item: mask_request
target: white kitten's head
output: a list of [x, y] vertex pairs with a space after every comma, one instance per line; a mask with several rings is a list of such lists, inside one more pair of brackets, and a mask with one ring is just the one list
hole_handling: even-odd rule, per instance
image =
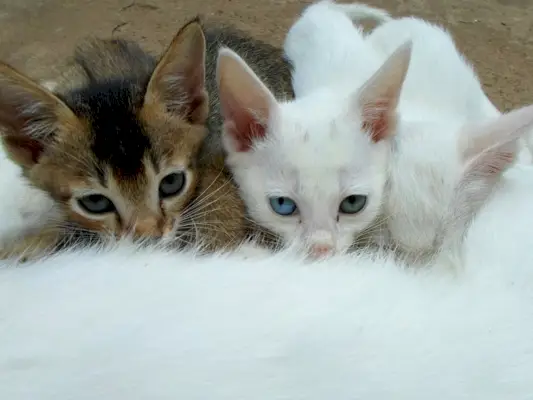
[[347, 250], [353, 242], [355, 236], [368, 228], [380, 213], [391, 147], [391, 136], [395, 129], [397, 103], [410, 58], [410, 43], [401, 47], [361, 89], [346, 95], [346, 89], [327, 89], [289, 103], [279, 103], [261, 81], [239, 56], [227, 49], [220, 50], [218, 67], [218, 79], [222, 112], [225, 120], [224, 141], [228, 155], [227, 162], [239, 186], [250, 215], [260, 225], [281, 236], [286, 244], [309, 249], [312, 255], [321, 256]]
[[527, 135], [533, 127], [533, 106], [528, 106], [494, 118], [474, 123], [447, 119], [432, 121], [402, 124], [393, 161], [390, 170], [388, 192], [384, 208], [387, 216], [387, 227], [395, 244], [405, 252], [414, 254], [431, 253], [443, 246], [460, 243], [470, 223], [480, 209], [487, 201], [507, 170], [512, 166], [522, 150], [519, 140]]

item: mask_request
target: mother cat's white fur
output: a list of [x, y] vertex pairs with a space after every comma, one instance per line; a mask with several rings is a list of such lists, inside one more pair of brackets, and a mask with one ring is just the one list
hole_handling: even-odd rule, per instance
[[533, 392], [533, 251], [533, 210], [533, 171], [514, 169], [501, 184], [501, 191], [482, 209], [467, 238], [466, 269], [453, 276], [437, 268], [417, 273], [403, 270], [390, 260], [366, 256], [334, 257], [322, 264], [308, 265], [286, 254], [246, 261], [237, 255], [229, 258], [218, 256], [196, 259], [192, 255], [133, 249], [125, 245], [109, 253], [90, 251], [64, 255], [36, 264], [0, 270], [0, 398], [12, 400], [158, 399], [263, 400], [284, 399], [447, 400], [452, 399], [527, 400]]

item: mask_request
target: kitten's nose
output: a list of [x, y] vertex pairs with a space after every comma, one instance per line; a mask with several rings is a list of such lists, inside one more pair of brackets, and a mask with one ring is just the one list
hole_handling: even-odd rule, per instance
[[316, 244], [311, 247], [311, 253], [313, 257], [317, 258], [321, 258], [326, 257], [333, 254], [333, 246], [325, 244]]
[[329, 256], [333, 254], [335, 246], [334, 239], [333, 235], [328, 231], [321, 230], [313, 233], [311, 236], [310, 252], [312, 257], [316, 258], [320, 258]]
[[166, 221], [160, 218], [156, 217], [148, 217], [144, 218], [140, 218], [136, 221], [135, 226], [135, 233], [139, 236], [143, 237], [147, 237], [160, 238], [168, 236], [172, 231], [173, 225], [170, 221]]
[[162, 237], [165, 238], [170, 237], [173, 232], [174, 225], [173, 221], [169, 220], [170, 221], [164, 221], [161, 229]]

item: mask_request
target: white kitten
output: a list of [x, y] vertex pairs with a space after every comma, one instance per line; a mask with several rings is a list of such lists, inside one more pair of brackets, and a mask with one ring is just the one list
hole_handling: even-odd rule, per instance
[[9, 400], [176, 399], [199, 400], [271, 399], [340, 400], [356, 399], [375, 400], [403, 399], [418, 400], [480, 399], [487, 400], [527, 400], [533, 392], [533, 296], [533, 211], [533, 171], [529, 170], [505, 178], [502, 187], [478, 215], [467, 237], [466, 269], [453, 278], [437, 268], [416, 274], [389, 260], [362, 255], [331, 258], [310, 266], [286, 253], [245, 262], [238, 255], [201, 257], [128, 247], [125, 243], [110, 253], [92, 250], [64, 254], [21, 268], [0, 267], [0, 398]]
[[[533, 124], [533, 109], [525, 108], [503, 117], [487, 97], [473, 68], [457, 49], [451, 35], [442, 28], [417, 18], [410, 17], [385, 22], [376, 28], [367, 38], [367, 43], [387, 57], [406, 40], [411, 40], [413, 44], [411, 60], [400, 98], [399, 109], [402, 119], [396, 137], [397, 146], [391, 165], [390, 186], [384, 210], [389, 230], [396, 243], [411, 251], [434, 250], [435, 244], [442, 241], [442, 230], [458, 229], [457, 234], [489, 195], [503, 172], [512, 165], [517, 155], [529, 157], [527, 149], [517, 146], [522, 138], [526, 138]], [[467, 146], [463, 141], [471, 140]]]
[[[333, 89], [328, 85], [288, 103], [278, 103], [266, 87], [240, 57], [229, 50], [221, 50], [218, 69], [221, 107], [225, 120], [225, 143], [228, 154], [227, 162], [235, 177], [252, 218], [265, 227], [280, 235], [286, 244], [308, 249], [316, 256], [345, 251], [352, 245], [354, 234], [368, 227], [379, 213], [391, 143], [387, 137], [387, 126], [395, 123], [395, 106], [409, 59], [410, 50], [408, 44], [379, 69], [379, 62], [365, 70], [368, 76], [354, 77], [352, 81]], [[306, 69], [310, 75], [294, 84], [303, 91], [305, 81], [316, 82], [322, 73], [326, 73], [339, 64], [338, 56], [343, 51], [342, 56], [353, 54], [342, 50], [344, 46], [356, 52], [362, 45], [362, 34], [339, 5], [326, 1], [312, 7], [323, 8], [325, 14], [310, 7], [291, 32], [294, 42], [304, 41], [306, 46], [333, 40], [336, 49], [331, 55], [314, 61], [314, 69]], [[368, 7], [358, 6], [350, 10], [352, 15], [362, 18], [376, 11]], [[306, 58], [306, 47], [297, 43], [289, 53], [301, 51], [301, 56]], [[319, 33], [306, 38], [305, 30], [315, 25]], [[293, 59], [296, 68], [306, 66]], [[386, 12], [374, 19], [386, 19]], [[339, 38], [346, 38], [343, 43], [335, 43]], [[333, 23], [335, 29], [330, 32]]]
[[395, 148], [389, 164], [389, 179], [384, 199], [383, 214], [391, 241], [402, 250], [416, 257], [426, 254], [430, 255], [446, 242], [460, 241], [469, 223], [476, 213], [490, 196], [505, 172], [511, 167], [519, 151], [517, 141], [533, 127], [533, 106], [529, 106], [483, 122], [465, 124], [461, 119], [443, 118], [439, 123], [420, 121], [399, 122], [395, 141]]
[[281, 236], [285, 242], [311, 249], [314, 255], [345, 251], [351, 246], [355, 233], [361, 232], [371, 224], [380, 212], [392, 141], [388, 137], [396, 121], [395, 108], [409, 60], [410, 49], [408, 45], [398, 50], [368, 81], [361, 89], [355, 86], [351, 90], [326, 87], [287, 103], [278, 103], [268, 89], [238, 55], [228, 49], [220, 50], [218, 66], [218, 77], [221, 109], [225, 119], [224, 142], [228, 155], [227, 160], [252, 218], [260, 224]]

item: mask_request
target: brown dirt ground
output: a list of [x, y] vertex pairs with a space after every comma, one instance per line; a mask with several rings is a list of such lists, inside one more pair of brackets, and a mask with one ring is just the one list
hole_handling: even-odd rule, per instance
[[[88, 35], [106, 37], [113, 35], [137, 39], [150, 50], [159, 51], [166, 45], [183, 22], [197, 14], [213, 19], [220, 19], [228, 21], [266, 41], [279, 45], [288, 27], [303, 7], [312, 1], [305, 0], [61, 0], [0, 0], [0, 58], [37, 78], [47, 78], [53, 76], [54, 65], [67, 57], [78, 40]], [[442, 24], [451, 30], [464, 53], [473, 62], [485, 85], [489, 95], [503, 110], [533, 102], [533, 0], [367, 0], [367, 3], [386, 8], [395, 15], [416, 15]]]

